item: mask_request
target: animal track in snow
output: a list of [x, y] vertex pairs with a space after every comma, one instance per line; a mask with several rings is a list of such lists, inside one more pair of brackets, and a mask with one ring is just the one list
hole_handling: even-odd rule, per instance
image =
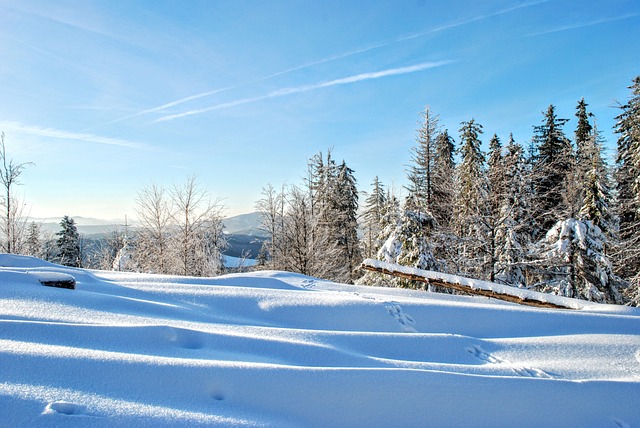
[[554, 377], [552, 376], [542, 370], [539, 369], [513, 365], [511, 362], [502, 359], [485, 351], [478, 345], [473, 345], [466, 348], [467, 352], [468, 352], [486, 363], [500, 365], [507, 365], [515, 373], [520, 376], [526, 377], [545, 378], [550, 379]]
[[168, 327], [166, 335], [167, 340], [172, 343], [179, 347], [186, 349], [200, 349], [204, 347], [204, 344], [201, 338], [199, 333], [191, 330], [179, 328], [172, 327]]
[[302, 280], [301, 287], [308, 289], [314, 288], [316, 284], [316, 281], [312, 279], [307, 279], [303, 281]]
[[402, 331], [405, 332], [413, 333], [417, 332], [414, 327], [415, 322], [413, 318], [409, 315], [403, 312], [402, 308], [399, 305], [392, 302], [386, 306], [388, 313], [400, 323]]

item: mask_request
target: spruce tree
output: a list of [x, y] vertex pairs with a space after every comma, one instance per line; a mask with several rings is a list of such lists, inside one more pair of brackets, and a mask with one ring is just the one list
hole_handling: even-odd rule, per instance
[[61, 229], [57, 234], [59, 237], [57, 241], [58, 253], [58, 259], [59, 263], [66, 266], [77, 267], [81, 267], [81, 256], [80, 239], [74, 219], [65, 215], [60, 223]]
[[617, 264], [620, 275], [632, 281], [634, 285], [630, 290], [630, 298], [633, 304], [640, 306], [640, 251], [640, 76], [636, 76], [630, 87], [632, 94], [628, 102], [620, 106], [622, 113], [616, 117], [615, 132], [619, 135], [617, 143], [617, 170], [616, 174], [617, 188], [617, 213], [619, 220], [619, 235], [620, 241], [616, 253]]
[[506, 183], [505, 178], [506, 173], [503, 154], [502, 153], [502, 145], [498, 136], [494, 134], [490, 141], [489, 148], [487, 178], [489, 194], [489, 203], [490, 215], [497, 218], [504, 196]]
[[455, 142], [446, 129], [438, 135], [435, 142], [435, 158], [432, 183], [433, 182], [432, 200], [430, 210], [436, 221], [436, 228], [441, 232], [450, 230], [455, 194], [455, 164], [454, 160], [455, 148]]
[[583, 165], [580, 169], [585, 170], [580, 177], [584, 183], [581, 194], [581, 206], [577, 217], [583, 220], [589, 220], [596, 226], [600, 228], [608, 240], [614, 236], [616, 228], [614, 216], [612, 212], [612, 202], [613, 198], [611, 188], [611, 182], [609, 176], [609, 169], [602, 154], [603, 146], [599, 131], [594, 123], [591, 134], [583, 146]]
[[332, 204], [331, 208], [333, 219], [331, 229], [333, 239], [337, 246], [338, 256], [335, 260], [336, 267], [331, 279], [347, 283], [352, 283], [358, 275], [356, 271], [362, 260], [359, 246], [357, 217], [358, 207], [358, 191], [354, 171], [343, 161], [339, 167], [334, 182], [331, 200]]
[[408, 208], [418, 211], [430, 211], [433, 200], [434, 186], [434, 169], [436, 145], [436, 140], [439, 130], [439, 116], [432, 114], [428, 106], [422, 114], [423, 120], [420, 127], [417, 132], [416, 146], [412, 148], [412, 165], [409, 167], [408, 174], [409, 185], [407, 189], [413, 197], [407, 201], [410, 203], [415, 203], [415, 206]]
[[[427, 270], [440, 270], [440, 265], [433, 255], [429, 241], [435, 223], [433, 218], [430, 214], [407, 208], [417, 205], [410, 200], [406, 205], [397, 221], [395, 227], [390, 232], [378, 253], [378, 259], [390, 263]], [[392, 281], [394, 285], [405, 288], [424, 288], [424, 284], [409, 280], [396, 278]], [[407, 199], [412, 199], [415, 195], [409, 195]]]
[[588, 106], [583, 97], [578, 103], [576, 109], [576, 116], [578, 119], [577, 127], [575, 132], [576, 160], [577, 164], [581, 164], [585, 157], [585, 151], [591, 137], [593, 128], [589, 121], [589, 117], [593, 115], [587, 112], [586, 107]]
[[461, 158], [461, 162], [458, 168], [459, 192], [455, 214], [456, 220], [456, 232], [461, 241], [459, 250], [460, 262], [465, 268], [463, 273], [481, 277], [482, 264], [479, 260], [482, 256], [482, 247], [486, 245], [487, 232], [483, 220], [487, 213], [487, 187], [485, 165], [485, 156], [481, 149], [481, 142], [479, 138], [483, 127], [472, 119], [467, 122], [463, 122], [460, 131], [461, 146], [459, 150]]
[[539, 261], [542, 281], [538, 285], [542, 291], [580, 299], [605, 303], [614, 303], [618, 304], [623, 302], [620, 290], [620, 281], [612, 272], [611, 264], [606, 256], [605, 251], [606, 238], [600, 229], [589, 220], [579, 220], [570, 218], [556, 223], [536, 246], [537, 254], [541, 257]]
[[495, 133], [489, 143], [487, 178], [488, 193], [487, 202], [487, 210], [486, 215], [481, 218], [486, 228], [488, 236], [487, 235], [485, 250], [487, 265], [486, 269], [489, 273], [489, 277], [490, 281], [495, 281], [497, 271], [499, 243], [498, 241], [499, 235], [498, 231], [505, 220], [502, 214], [503, 200], [505, 197], [506, 174], [501, 141]]
[[27, 232], [27, 237], [25, 243], [25, 254], [36, 257], [42, 257], [42, 244], [40, 236], [40, 226], [34, 222], [30, 222]]
[[504, 158], [504, 193], [500, 210], [500, 220], [496, 233], [496, 248], [494, 272], [494, 280], [510, 285], [520, 287], [526, 286], [526, 273], [524, 267], [530, 235], [530, 191], [529, 174], [522, 146], [514, 141], [511, 134]]
[[554, 106], [551, 104], [544, 115], [543, 124], [534, 127], [534, 136], [532, 142], [537, 151], [533, 160], [533, 169], [535, 173], [533, 180], [535, 195], [535, 205], [537, 209], [535, 217], [539, 230], [534, 231], [535, 237], [542, 236], [559, 220], [571, 217], [573, 208], [568, 201], [570, 191], [569, 186], [573, 181], [573, 154], [570, 141], [565, 135], [562, 128], [569, 119], [561, 119], [557, 117]]
[[363, 226], [364, 236], [363, 243], [364, 253], [367, 258], [371, 258], [378, 251], [380, 244], [378, 237], [383, 227], [382, 221], [384, 213], [384, 209], [386, 204], [386, 194], [383, 186], [377, 175], [372, 183], [372, 191], [365, 200], [363, 218]]

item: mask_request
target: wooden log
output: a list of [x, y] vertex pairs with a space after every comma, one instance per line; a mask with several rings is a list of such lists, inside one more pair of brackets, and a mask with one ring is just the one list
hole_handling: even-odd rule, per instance
[[[493, 288], [489, 282], [471, 280], [460, 277], [460, 281], [453, 280], [453, 276], [436, 272], [408, 268], [401, 266], [369, 259], [362, 262], [362, 268], [369, 270], [402, 278], [439, 286], [464, 292], [519, 304], [537, 307], [561, 309], [579, 309], [575, 302], [563, 301], [568, 299], [527, 290], [523, 290], [508, 286], [497, 284]], [[470, 285], [474, 283], [484, 285], [485, 287]]]
[[58, 288], [69, 289], [75, 289], [76, 282], [75, 278], [71, 275], [55, 272], [45, 272], [31, 271], [27, 273], [32, 276], [37, 278], [40, 283], [45, 286]]

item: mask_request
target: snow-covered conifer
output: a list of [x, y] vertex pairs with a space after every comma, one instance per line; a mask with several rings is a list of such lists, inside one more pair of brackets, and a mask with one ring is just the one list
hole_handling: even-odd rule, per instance
[[[628, 102], [620, 106], [622, 113], [616, 117], [615, 132], [619, 135], [617, 143], [617, 169], [616, 173], [617, 191], [617, 205], [616, 209], [619, 220], [619, 234], [620, 242], [616, 251], [616, 258], [619, 274], [625, 278], [633, 281], [632, 294], [640, 296], [640, 153], [640, 76], [636, 76], [630, 87], [632, 94]], [[640, 305], [640, 299], [636, 299], [636, 304]]]
[[460, 246], [458, 250], [459, 262], [459, 267], [463, 269], [462, 273], [478, 277], [482, 276], [483, 259], [485, 255], [482, 249], [486, 244], [487, 232], [483, 219], [487, 214], [487, 186], [485, 164], [485, 156], [481, 149], [481, 142], [479, 138], [483, 127], [472, 119], [467, 122], [463, 122], [460, 131], [461, 146], [459, 150], [462, 161], [458, 167], [459, 193], [455, 210], [455, 230], [460, 240]]
[[623, 299], [620, 290], [620, 281], [612, 272], [612, 265], [604, 252], [606, 238], [600, 229], [588, 220], [583, 221], [571, 218], [556, 223], [536, 246], [541, 277], [539, 288], [543, 291], [574, 298], [605, 303], [622, 303]]
[[561, 119], [557, 117], [554, 106], [550, 105], [544, 115], [543, 124], [534, 127], [534, 135], [532, 142], [537, 151], [533, 161], [533, 181], [536, 212], [535, 219], [538, 225], [538, 230], [534, 231], [534, 238], [545, 233], [558, 221], [570, 217], [574, 207], [570, 205], [568, 199], [569, 185], [573, 184], [573, 155], [570, 141], [565, 135], [562, 128], [569, 119]]
[[433, 114], [427, 106], [422, 115], [423, 119], [417, 132], [416, 146], [412, 148], [412, 163], [407, 172], [407, 177], [409, 181], [408, 191], [413, 197], [406, 201], [416, 205], [408, 208], [414, 210], [430, 210], [434, 195], [434, 166], [436, 158], [436, 141], [439, 131], [439, 120], [438, 115]]
[[494, 280], [514, 286], [522, 287], [526, 285], [526, 277], [523, 265], [527, 255], [527, 248], [530, 237], [530, 192], [529, 173], [527, 168], [522, 146], [514, 141], [512, 134], [504, 157], [504, 196], [501, 203], [496, 233], [495, 262], [493, 273]]
[[73, 267], [81, 267], [82, 261], [80, 243], [80, 238], [74, 219], [67, 216], [64, 216], [60, 223], [61, 229], [57, 234], [59, 237], [57, 241], [57, 246], [58, 250], [57, 257], [60, 264]]
[[384, 213], [384, 209], [386, 204], [386, 194], [383, 186], [377, 175], [372, 183], [372, 190], [365, 200], [363, 216], [363, 221], [362, 228], [364, 233], [363, 246], [363, 252], [366, 257], [371, 258], [377, 252], [380, 245], [378, 238], [383, 227], [382, 221]]

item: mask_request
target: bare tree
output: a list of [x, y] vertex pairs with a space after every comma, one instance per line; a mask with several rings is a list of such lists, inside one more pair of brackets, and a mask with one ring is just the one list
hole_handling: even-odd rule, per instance
[[212, 200], [206, 190], [198, 186], [195, 176], [191, 176], [181, 185], [175, 185], [171, 193], [174, 208], [173, 219], [177, 229], [176, 241], [178, 253], [178, 273], [185, 275], [203, 276], [220, 273], [223, 269], [223, 264], [221, 250], [226, 241], [222, 231], [222, 215], [223, 208], [219, 200]]
[[8, 160], [6, 155], [5, 136], [4, 131], [0, 135], [0, 180], [4, 190], [2, 198], [3, 216], [0, 226], [5, 241], [3, 250], [8, 253], [16, 253], [19, 249], [26, 224], [21, 218], [22, 210], [22, 205], [20, 201], [14, 194], [14, 186], [20, 183], [18, 180], [25, 167], [32, 165], [34, 164], [30, 162], [16, 164], [12, 159]]
[[285, 192], [283, 187], [282, 191], [278, 193], [270, 183], [262, 192], [263, 196], [256, 204], [256, 208], [260, 214], [262, 222], [261, 226], [261, 230], [266, 233], [269, 239], [265, 244], [265, 249], [268, 253], [270, 267], [274, 269], [283, 269], [283, 256], [285, 248], [283, 246], [283, 236], [284, 206]]
[[136, 200], [136, 210], [140, 224], [139, 230], [137, 234], [135, 253], [136, 264], [143, 272], [168, 273], [170, 261], [170, 226], [173, 215], [171, 206], [164, 189], [153, 184], [139, 191]]

